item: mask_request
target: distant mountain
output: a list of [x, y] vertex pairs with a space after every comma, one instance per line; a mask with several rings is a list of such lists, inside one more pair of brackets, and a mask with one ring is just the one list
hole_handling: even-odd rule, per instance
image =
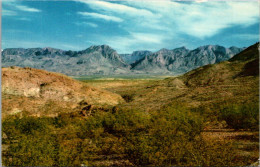
[[101, 45], [99, 46], [93, 46], [81, 51], [67, 51], [51, 48], [33, 48], [27, 49], [17, 48], [5, 49], [2, 53], [2, 66], [5, 67], [13, 66], [26, 67], [30, 67], [40, 69], [44, 69], [50, 71], [57, 72], [72, 76], [93, 75], [106, 75], [129, 74], [181, 74], [201, 66], [211, 64], [230, 59], [234, 55], [242, 51], [243, 48], [232, 47], [228, 48], [216, 45], [209, 45], [200, 47], [194, 50], [190, 50], [184, 47], [177, 48], [172, 50], [162, 49], [154, 53], [147, 51], [136, 51], [131, 54], [123, 54], [119, 55], [114, 49], [106, 45]]
[[120, 55], [125, 62], [129, 64], [132, 64], [148, 55], [152, 54], [152, 52], [150, 51], [143, 50], [145, 51], [135, 51], [131, 54], [120, 54]]
[[181, 74], [196, 68], [204, 65], [218, 63], [218, 62], [230, 59], [233, 56], [243, 50], [243, 48], [239, 48], [235, 47], [226, 48], [222, 46], [214, 45], [203, 46], [198, 48], [194, 50], [189, 50], [185, 47], [177, 48], [172, 50], [162, 49], [152, 54], [146, 56], [133, 64], [131, 68], [133, 70], [142, 71], [148, 73], [155, 73]]
[[79, 51], [65, 51], [57, 49], [49, 48], [16, 49], [5, 49], [2, 54], [2, 66], [5, 67], [11, 66], [30, 67], [40, 69], [44, 69], [49, 71], [58, 72], [68, 75], [85, 75], [100, 74], [104, 75], [113, 74], [120, 74], [129, 73], [130, 66], [124, 62], [115, 50], [106, 45], [102, 45], [100, 46], [92, 46], [85, 50]]

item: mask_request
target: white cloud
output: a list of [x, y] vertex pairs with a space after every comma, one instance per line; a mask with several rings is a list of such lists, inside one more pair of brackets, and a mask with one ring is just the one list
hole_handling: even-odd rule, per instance
[[26, 21], [31, 21], [31, 19], [30, 18], [22, 17], [21, 18], [17, 18], [17, 20]]
[[[18, 11], [29, 12], [41, 12], [41, 10], [34, 8], [24, 5], [21, 5], [21, 2], [20, 2], [16, 0], [10, 0], [6, 1], [4, 0], [2, 3], [2, 16], [16, 16], [18, 15]], [[26, 18], [19, 18], [18, 20], [28, 21], [29, 20], [28, 18], [24, 19]]]
[[232, 1], [228, 2], [222, 1], [206, 2], [206, 0], [198, 0], [203, 3], [198, 3], [194, 2], [186, 3], [181, 3], [173, 1], [166, 0], [161, 2], [151, 1], [152, 2], [146, 1], [127, 1], [126, 4], [134, 6], [152, 11], [156, 15], [160, 15], [163, 17], [158, 17], [152, 22], [156, 25], [150, 25], [158, 28], [161, 27], [160, 29], [171, 30], [167, 32], [176, 34], [181, 33], [187, 34], [201, 39], [215, 35], [224, 29], [236, 25], [249, 26], [258, 22], [259, 20], [259, 10], [257, 2], [239, 1]]
[[84, 3], [90, 6], [91, 8], [104, 11], [113, 12], [122, 14], [127, 15], [137, 16], [137, 14], [140, 18], [142, 16], [145, 17], [149, 17], [154, 16], [152, 12], [144, 9], [139, 9], [129, 6], [121, 4], [104, 1], [96, 0], [76, 0], [76, 1]]
[[195, 2], [199, 3], [208, 2], [208, 0], [195, 0]]
[[65, 50], [81, 50], [82, 48], [78, 46], [74, 45], [66, 44], [57, 44], [57, 48], [61, 48]]
[[187, 5], [185, 11], [192, 11], [184, 16], [183, 11], [179, 11], [183, 13], [183, 15], [178, 21], [182, 24], [178, 25], [182, 27], [182, 31], [192, 36], [203, 38], [212, 36], [224, 29], [236, 25], [249, 26], [258, 22], [258, 18], [257, 20], [259, 10], [255, 3], [245, 2], [209, 2], [205, 5], [197, 4], [192, 7]]
[[251, 2], [245, 1], [218, 1], [196, 0], [184, 3], [170, 0], [154, 1], [156, 0], [144, 0], [140, 1], [132, 0], [117, 1], [91, 0], [74, 0], [83, 3], [87, 5], [96, 12], [116, 17], [121, 17], [119, 18], [125, 22], [118, 22], [120, 28], [129, 34], [128, 36], [108, 38], [102, 42], [110, 45], [119, 51], [124, 52], [132, 49], [130, 48], [142, 49], [142, 47], [153, 48], [150, 46], [160, 45], [164, 47], [168, 46], [172, 47], [173, 43], [177, 45], [185, 42], [183, 41], [178, 43], [177, 41], [170, 44], [166, 43], [166, 41], [174, 41], [183, 39], [183, 35], [185, 34], [198, 40], [205, 39], [216, 35], [227, 28], [234, 26], [242, 26], [246, 27], [258, 23], [259, 19], [258, 1]]
[[142, 42], [151, 43], [157, 43], [157, 44], [162, 42], [162, 41], [165, 37], [163, 35], [157, 34], [141, 33], [131, 33], [132, 39], [133, 39], [138, 43], [144, 43]]
[[[134, 50], [148, 50], [155, 51], [161, 47], [163, 42], [168, 39], [168, 36], [164, 36], [163, 34], [159, 34], [143, 33], [130, 32], [130, 34], [125, 36], [119, 36], [111, 38], [107, 37], [98, 37], [98, 41], [102, 41], [102, 42], [111, 46], [115, 49], [120, 53], [129, 53]], [[155, 49], [154, 44], [158, 45], [157, 46]]]
[[108, 21], [120, 22], [124, 21], [120, 18], [115, 16], [111, 16], [97, 13], [83, 12], [79, 12], [77, 13], [83, 16], [90, 17], [94, 18], [101, 19]]
[[7, 10], [3, 9], [2, 12], [2, 16], [14, 16], [18, 14], [16, 12], [11, 10]]
[[41, 12], [41, 10], [34, 8], [29, 7], [24, 5], [16, 5], [18, 4], [14, 5], [18, 10], [29, 12]]
[[76, 22], [75, 24], [79, 26], [89, 26], [94, 28], [98, 27], [98, 25], [94, 23], [88, 22]]

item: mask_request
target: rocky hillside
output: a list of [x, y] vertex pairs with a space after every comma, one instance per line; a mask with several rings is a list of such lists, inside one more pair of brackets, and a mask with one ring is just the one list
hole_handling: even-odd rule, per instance
[[215, 45], [209, 45], [203, 46], [198, 48], [194, 50], [188, 50], [187, 48], [183, 47], [171, 50], [163, 49], [159, 50], [159, 51], [147, 56], [133, 64], [131, 69], [134, 70], [143, 71], [147, 73], [152, 73], [157, 74], [163, 73], [172, 74], [181, 74], [204, 65], [210, 64], [214, 64], [229, 59], [236, 54], [242, 51], [244, 49], [234, 47], [226, 48], [221, 46]]
[[147, 84], [136, 86], [135, 84], [135, 89], [131, 88], [132, 86], [126, 87], [125, 90], [130, 90], [124, 92], [116, 91], [115, 88], [107, 89], [111, 91], [131, 96], [132, 101], [123, 106], [131, 108], [133, 106], [138, 107], [140, 110], [153, 111], [173, 102], [193, 108], [200, 107], [209, 107], [213, 105], [218, 106], [222, 104], [240, 104], [249, 103], [258, 104], [259, 102], [259, 43], [258, 43], [249, 47], [240, 53], [236, 55], [227, 61], [207, 65], [197, 68], [177, 77], [172, 77], [159, 81]]
[[152, 54], [152, 52], [150, 51], [143, 50], [145, 51], [135, 51], [131, 54], [120, 54], [120, 55], [125, 62], [129, 64], [132, 64], [148, 55]]
[[[233, 83], [234, 84], [240, 84], [242, 85], [241, 81], [242, 79], [244, 83], [250, 81], [254, 78], [251, 77], [256, 77], [258, 80], [259, 72], [259, 53], [258, 49], [259, 43], [256, 44], [251, 46], [246, 49], [240, 53], [236, 55], [227, 61], [222, 62], [214, 65], [209, 65], [198, 68], [187, 73], [181, 77], [186, 83], [186, 85], [195, 86], [203, 86], [221, 84]], [[248, 80], [243, 80], [246, 79]]]
[[42, 115], [40, 114], [49, 115], [56, 114], [62, 111], [68, 111], [75, 108], [79, 107], [80, 103], [84, 102], [85, 104], [89, 104], [99, 106], [109, 105], [110, 106], [116, 105], [124, 101], [121, 96], [107, 91], [97, 89], [89, 86], [83, 83], [70, 78], [64, 75], [56, 73], [49, 72], [42, 70], [30, 68], [10, 67], [12, 68], [2, 68], [2, 110], [4, 115], [13, 114], [19, 112], [26, 111], [34, 115]]
[[136, 51], [131, 54], [122, 54], [120, 55], [113, 49], [105, 44], [100, 46], [92, 46], [85, 50], [79, 51], [65, 51], [58, 49], [49, 48], [13, 49], [5, 49], [2, 53], [2, 66], [7, 67], [11, 66], [28, 67], [40, 69], [44, 69], [48, 71], [57, 72], [72, 76], [97, 75], [107, 75], [130, 74], [181, 74], [204, 65], [217, 63], [221, 61], [227, 60], [244, 49], [233, 47], [227, 48], [215, 45], [209, 45], [200, 47], [194, 50], [189, 50], [185, 47], [177, 48], [172, 50], [162, 49], [157, 52], [153, 53], [149, 51]]

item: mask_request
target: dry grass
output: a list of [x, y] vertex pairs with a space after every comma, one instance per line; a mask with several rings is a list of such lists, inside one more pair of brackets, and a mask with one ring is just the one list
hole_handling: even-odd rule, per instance
[[257, 131], [236, 131], [232, 129], [212, 129], [201, 133], [203, 134], [202, 135], [205, 140], [220, 141], [225, 142], [232, 143], [236, 154], [238, 159], [246, 159], [248, 164], [252, 164], [256, 162], [258, 160], [259, 154], [259, 132]]

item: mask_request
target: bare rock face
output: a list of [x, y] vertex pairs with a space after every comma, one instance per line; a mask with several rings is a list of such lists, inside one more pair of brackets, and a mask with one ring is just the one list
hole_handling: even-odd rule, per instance
[[2, 53], [2, 67], [16, 66], [23, 67], [28, 67], [40, 69], [44, 69], [49, 71], [62, 73], [66, 75], [72, 76], [89, 75], [97, 75], [122, 74], [129, 73], [130, 65], [126, 64], [116, 51], [110, 47], [106, 45], [102, 45], [100, 46], [92, 46], [85, 50], [79, 51], [64, 51], [59, 49], [49, 48], [35, 48], [25, 49], [17, 48], [5, 49]]
[[8, 67], [12, 66], [27, 67], [42, 69], [49, 71], [61, 73], [71, 76], [98, 75], [107, 75], [130, 74], [181, 74], [204, 65], [217, 63], [229, 59], [236, 54], [242, 51], [243, 48], [232, 47], [228, 48], [216, 45], [206, 45], [193, 50], [189, 50], [184, 47], [177, 48], [172, 50], [162, 49], [153, 53], [150, 51], [135, 51], [131, 54], [119, 54], [113, 49], [107, 45], [102, 45], [98, 46], [93, 46], [81, 51], [64, 51], [59, 49], [49, 48], [32, 48], [28, 49], [16, 48], [5, 49], [2, 53], [2, 67]]
[[[57, 106], [64, 109], [72, 109], [76, 107], [81, 101], [85, 101], [89, 104], [93, 104], [101, 106], [106, 105], [114, 106], [124, 101], [121, 96], [104, 90], [100, 90], [92, 87], [61, 74], [49, 72], [42, 70], [30, 68], [11, 67], [9, 68], [2, 68], [2, 83], [3, 105], [3, 109], [7, 114], [11, 109], [16, 108], [19, 110], [25, 110], [31, 113], [43, 114], [40, 109], [42, 107], [49, 110], [45, 112], [58, 113], [59, 111], [54, 112], [52, 108], [57, 108]], [[50, 107], [45, 108], [48, 104]]]
[[132, 64], [143, 58], [148, 55], [152, 54], [152, 53], [151, 51], [143, 50], [141, 51], [135, 51], [131, 54], [120, 54], [120, 55], [125, 62], [129, 64]]
[[234, 47], [228, 48], [216, 45], [206, 45], [208, 46], [203, 46], [193, 50], [189, 50], [184, 47], [178, 48], [171, 50], [166, 49], [162, 49], [152, 54], [146, 56], [142, 59], [133, 64], [132, 65], [131, 70], [144, 71], [142, 72], [157, 74], [182, 74], [196, 68], [209, 64], [213, 64], [230, 59], [232, 57], [243, 50], [242, 48], [238, 48]]

